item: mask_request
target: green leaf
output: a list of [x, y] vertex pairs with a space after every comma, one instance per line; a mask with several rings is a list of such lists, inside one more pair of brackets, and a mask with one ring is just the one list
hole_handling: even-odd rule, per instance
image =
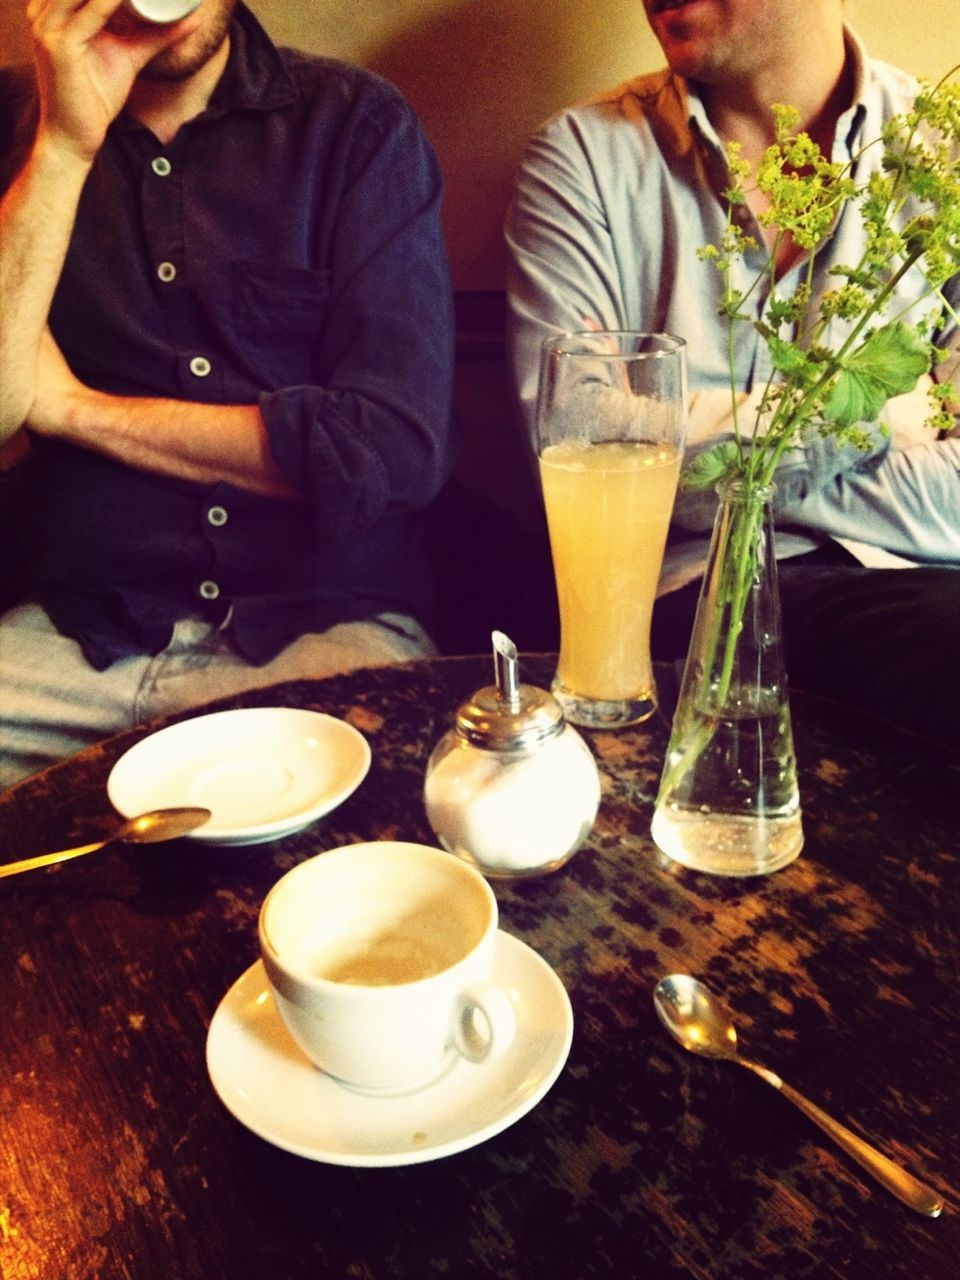
[[740, 450], [735, 440], [726, 439], [693, 455], [684, 464], [680, 481], [681, 488], [690, 491], [703, 491], [711, 489], [725, 477], [734, 473], [739, 469], [741, 462]]
[[773, 336], [768, 339], [768, 346], [774, 367], [780, 372], [789, 375], [803, 367], [807, 361], [807, 355], [804, 350], [794, 343]]
[[874, 420], [889, 398], [913, 390], [918, 379], [929, 368], [930, 354], [929, 344], [911, 327], [899, 322], [892, 322], [870, 334], [856, 351], [845, 361], [823, 410], [826, 419], [846, 428], [858, 422]]

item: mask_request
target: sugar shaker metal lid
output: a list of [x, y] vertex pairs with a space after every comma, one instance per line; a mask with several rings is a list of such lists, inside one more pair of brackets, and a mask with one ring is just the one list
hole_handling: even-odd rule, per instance
[[492, 636], [495, 684], [481, 688], [458, 709], [455, 722], [456, 730], [474, 745], [489, 750], [508, 752], [529, 750], [560, 732], [565, 723], [561, 707], [551, 693], [539, 687], [520, 683], [518, 655], [515, 644], [501, 631], [493, 631]]

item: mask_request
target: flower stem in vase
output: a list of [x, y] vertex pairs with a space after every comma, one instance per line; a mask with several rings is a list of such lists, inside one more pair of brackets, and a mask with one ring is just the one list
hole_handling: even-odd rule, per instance
[[715, 525], [709, 565], [703, 584], [652, 824], [653, 839], [665, 854], [692, 868], [723, 875], [753, 875], [777, 870], [798, 856], [803, 837], [782, 644], [770, 510], [772, 487], [733, 481], [720, 486], [721, 501]]

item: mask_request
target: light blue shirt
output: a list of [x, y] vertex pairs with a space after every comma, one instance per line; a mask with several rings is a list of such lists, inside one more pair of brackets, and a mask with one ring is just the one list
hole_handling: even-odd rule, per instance
[[[529, 142], [508, 217], [510, 336], [517, 390], [531, 441], [535, 438], [534, 414], [541, 344], [554, 333], [591, 327], [669, 332], [686, 339], [691, 396], [689, 448], [706, 446], [731, 428], [726, 320], [718, 313], [720, 274], [696, 252], [723, 237], [727, 208], [721, 194], [730, 181], [723, 147], [698, 97], [681, 78], [665, 71], [637, 78], [553, 117]], [[960, 439], [938, 440], [922, 425], [931, 408], [921, 392], [890, 406], [890, 440], [878, 432], [867, 454], [820, 440], [790, 453], [778, 477], [777, 526], [790, 528], [777, 539], [779, 556], [813, 549], [828, 536], [843, 541], [864, 563], [894, 563], [890, 553], [907, 561], [960, 564]], [[855, 101], [838, 121], [832, 159], [847, 162], [894, 115], [910, 107], [919, 86], [904, 72], [867, 58], [855, 36], [847, 31], [848, 50], [855, 68]], [[679, 497], [660, 590], [673, 590], [703, 571], [713, 503]], [[858, 210], [847, 208], [817, 259], [815, 290], [836, 286], [829, 266], [858, 261], [864, 244]], [[737, 324], [735, 374], [745, 396], [758, 395], [772, 371], [767, 346], [751, 324]], [[919, 270], [902, 279], [890, 312], [924, 314], [933, 308]], [[744, 287], [763, 269], [767, 252], [760, 246], [739, 266]], [[855, 177], [862, 181], [879, 159], [879, 148], [870, 148], [858, 159]], [[782, 294], [791, 293], [805, 267], [800, 262], [782, 277]], [[768, 299], [762, 289], [750, 295], [759, 317]], [[960, 276], [949, 286], [954, 306], [960, 304]], [[950, 330], [940, 344], [957, 348], [957, 332]]]

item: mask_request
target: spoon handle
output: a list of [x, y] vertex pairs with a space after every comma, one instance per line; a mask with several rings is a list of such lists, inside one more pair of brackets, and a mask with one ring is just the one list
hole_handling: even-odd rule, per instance
[[0, 864], [0, 878], [14, 875], [18, 873], [64, 861], [92, 852], [104, 847], [110, 840], [98, 840], [98, 841], [71, 849], [36, 856], [5, 864]]
[[943, 1209], [943, 1200], [935, 1191], [889, 1159], [867, 1142], [822, 1110], [768, 1069], [741, 1057], [737, 1057], [737, 1061], [776, 1089], [831, 1138], [859, 1164], [900, 1200], [916, 1212], [931, 1217], [937, 1217]]

